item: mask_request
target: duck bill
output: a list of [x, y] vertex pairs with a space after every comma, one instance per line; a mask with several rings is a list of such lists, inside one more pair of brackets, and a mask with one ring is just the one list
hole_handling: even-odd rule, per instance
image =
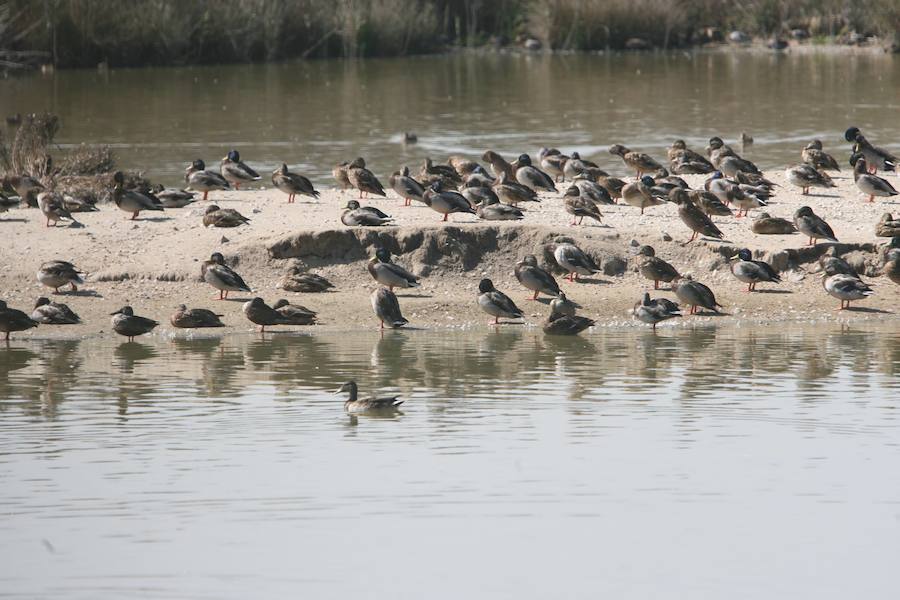
[[122, 314], [122, 310], [121, 309], [114, 312], [110, 313], [110, 316], [113, 316], [118, 314]]

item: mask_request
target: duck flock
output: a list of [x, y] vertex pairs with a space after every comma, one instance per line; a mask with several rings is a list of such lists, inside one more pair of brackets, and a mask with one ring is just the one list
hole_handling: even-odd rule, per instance
[[[510, 162], [490, 149], [480, 157], [487, 164], [452, 156], [444, 166], [427, 159], [415, 178], [406, 166], [388, 177], [389, 188], [408, 206], [415, 202], [433, 209], [445, 222], [452, 213], [469, 213], [487, 221], [517, 221], [527, 218], [527, 204], [540, 201], [539, 192], [562, 193], [562, 208], [577, 226], [586, 218], [602, 222], [601, 206], [622, 202], [643, 211], [668, 203], [677, 205], [680, 219], [692, 232], [691, 243], [699, 236], [721, 240], [725, 237], [712, 218], [765, 208], [776, 187], [755, 164], [739, 155], [719, 137], [712, 137], [703, 154], [690, 149], [683, 140], [676, 140], [667, 151], [667, 167], [648, 155], [617, 144], [608, 149], [636, 174], [634, 180], [615, 178], [576, 152], [566, 155], [554, 148], [542, 148], [535, 163], [527, 153]], [[216, 191], [232, 189], [262, 179], [233, 149], [222, 160], [218, 171], [207, 168], [203, 160], [194, 160], [185, 172], [186, 189], [129, 185], [123, 172], [113, 174], [111, 200], [134, 219], [142, 212], [181, 208]], [[527, 255], [514, 266], [515, 279], [537, 299], [541, 293], [552, 297], [543, 330], [553, 335], [574, 335], [593, 325], [595, 321], [577, 314], [578, 305], [569, 300], [550, 271], [540, 266], [535, 256]], [[98, 209], [90, 202], [45, 189], [38, 181], [23, 175], [3, 178], [0, 194], [0, 213], [23, 201], [39, 206], [48, 227], [62, 220], [78, 224], [72, 213]], [[372, 309], [382, 328], [407, 325], [394, 289], [419, 287], [421, 279], [393, 261], [389, 251], [378, 247], [367, 264], [368, 273], [380, 286], [371, 295]], [[720, 306], [712, 289], [656, 256], [652, 246], [637, 249], [640, 275], [653, 282], [655, 291], [663, 281], [692, 315], [702, 309], [718, 312]], [[843, 135], [852, 148], [849, 159], [857, 188], [871, 200], [898, 195], [891, 183], [877, 174], [896, 170], [898, 157], [871, 144], [855, 126]], [[801, 206], [789, 221], [760, 211], [752, 223], [752, 231], [759, 235], [802, 233], [810, 244], [839, 241], [829, 224], [808, 206]], [[828, 172], [839, 170], [839, 164], [816, 139], [801, 150], [802, 163], [786, 168], [785, 179], [806, 195], [810, 189], [835, 187]], [[75, 324], [81, 320], [67, 305], [40, 297], [29, 315], [0, 301], [0, 329], [6, 335], [46, 324]], [[839, 301], [842, 310], [874, 293], [846, 261], [830, 256], [823, 264], [822, 287]], [[271, 306], [258, 296], [242, 305], [245, 317], [264, 331], [266, 326], [314, 324], [318, 315], [311, 310], [281, 299]], [[358, 190], [360, 200], [370, 196], [387, 197], [386, 189], [361, 157], [335, 166], [332, 172], [340, 190]], [[243, 279], [217, 251], [201, 264], [202, 279], [226, 299], [231, 292], [253, 292]], [[553, 245], [553, 258], [571, 282], [601, 271], [590, 255], [564, 237]], [[779, 284], [778, 271], [743, 248], [731, 260], [731, 273], [752, 292], [759, 283]], [[499, 325], [502, 319], [523, 319], [525, 313], [489, 279], [481, 279], [475, 303]], [[73, 292], [84, 283], [83, 272], [70, 262], [55, 260], [43, 263], [37, 272], [37, 281], [57, 293], [67, 285]], [[656, 328], [657, 323], [683, 315], [678, 302], [646, 293], [633, 307], [633, 317]], [[392, 224], [394, 219], [382, 210], [353, 199], [345, 205], [339, 219], [347, 227], [380, 227]], [[294, 202], [298, 194], [317, 200], [320, 195], [309, 179], [283, 165], [272, 172], [272, 184]], [[151, 332], [160, 322], [137, 315], [126, 305], [111, 315], [113, 331], [130, 339]], [[222, 313], [180, 305], [169, 320], [177, 328], [222, 327]], [[237, 227], [251, 222], [237, 211], [209, 204], [202, 215], [204, 226]], [[284, 286], [288, 291], [319, 292], [335, 287], [326, 278], [310, 273], [294, 273]], [[900, 249], [893, 243], [882, 271], [890, 281], [900, 285]], [[879, 236], [900, 237], [900, 221], [886, 214], [877, 225]], [[692, 189], [680, 175], [709, 175], [700, 189]]]

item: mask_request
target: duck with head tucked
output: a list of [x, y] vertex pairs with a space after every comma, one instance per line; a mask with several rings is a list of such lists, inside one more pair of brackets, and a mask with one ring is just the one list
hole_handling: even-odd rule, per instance
[[493, 189], [499, 199], [513, 206], [517, 206], [521, 202], [540, 202], [536, 192], [530, 188], [515, 181], [508, 176], [505, 172], [501, 172], [496, 181], [493, 185]]
[[0, 300], [0, 332], [5, 332], [5, 341], [9, 342], [11, 332], [24, 331], [38, 326], [38, 322], [29, 317], [27, 314], [20, 310], [9, 308], [5, 301]]
[[203, 262], [201, 269], [202, 278], [210, 285], [219, 291], [219, 300], [227, 299], [229, 291], [239, 291], [250, 292], [252, 291], [240, 276], [232, 269], [226, 265], [224, 257], [221, 253], [216, 252], [211, 255], [209, 260]]
[[82, 323], [80, 318], [67, 304], [52, 302], [47, 297], [39, 297], [36, 302], [31, 315], [31, 318], [41, 324], [54, 324], [58, 325], [75, 324]]
[[514, 319], [519, 319], [524, 318], [524, 314], [507, 295], [495, 288], [493, 282], [489, 279], [485, 278], [480, 281], [478, 291], [477, 302], [480, 308], [488, 314], [494, 317], [494, 321], [489, 324], [496, 325], [500, 324], [499, 318]]
[[551, 302], [551, 312], [547, 320], [543, 323], [542, 328], [543, 332], [547, 335], [553, 335], [568, 336], [577, 335], [595, 324], [595, 320], [575, 314], [567, 314], [556, 311]]
[[280, 299], [271, 307], [276, 311], [282, 315], [286, 323], [294, 325], [311, 325], [316, 323], [317, 317], [317, 313], [304, 306], [292, 304], [287, 299]]
[[486, 150], [481, 158], [490, 165], [491, 170], [496, 178], [500, 178], [504, 174], [511, 182], [516, 180], [515, 174], [516, 176], [515, 170], [512, 165], [508, 162], [499, 154], [491, 150]]
[[697, 314], [700, 308], [704, 308], [718, 314], [721, 306], [717, 301], [713, 292], [709, 287], [697, 281], [694, 281], [690, 275], [686, 275], [673, 282], [672, 289], [678, 298], [684, 303], [691, 307], [689, 314]]
[[351, 226], [367, 226], [371, 227], [388, 225], [394, 220], [391, 216], [374, 207], [361, 207], [358, 201], [350, 199], [341, 215], [341, 221], [344, 225]]
[[220, 166], [221, 175], [238, 191], [241, 184], [260, 180], [261, 176], [257, 172], [242, 161], [239, 152], [232, 148], [222, 160]]
[[159, 323], [154, 320], [140, 316], [135, 315], [131, 306], [125, 306], [111, 314], [112, 318], [111, 322], [113, 330], [120, 335], [127, 337], [129, 342], [133, 341], [134, 337], [146, 334], [152, 331]]
[[673, 318], [682, 316], [678, 304], [671, 301], [665, 298], [651, 299], [650, 294], [645, 292], [642, 300], [636, 303], [632, 310], [633, 317], [642, 322], [647, 324], [651, 324], [654, 332], [658, 323]]
[[839, 165], [835, 158], [823, 150], [823, 146], [820, 140], [816, 139], [805, 146], [801, 153], [801, 159], [807, 164], [818, 170], [829, 170], [840, 171]]
[[900, 219], [896, 219], [889, 213], [884, 213], [875, 226], [875, 233], [877, 237], [882, 237], [891, 238], [900, 236]]
[[311, 181], [305, 176], [289, 171], [287, 164], [284, 163], [272, 173], [272, 181], [276, 188], [288, 195], [288, 203], [293, 203], [297, 194], [303, 195], [318, 200], [320, 193], [314, 187]]
[[516, 264], [514, 272], [516, 279], [526, 288], [534, 292], [532, 300], [537, 300], [540, 293], [555, 297], [561, 293], [559, 286], [555, 279], [549, 272], [538, 266], [536, 256], [529, 254]]
[[645, 175], [637, 181], [626, 184], [621, 190], [621, 196], [626, 204], [639, 208], [642, 216], [646, 207], [649, 207], [662, 205], [667, 203], [653, 194], [652, 190], [655, 185], [653, 178]]
[[873, 289], [860, 279], [851, 275], [840, 273], [829, 275], [829, 269], [824, 269], [822, 277], [822, 283], [823, 287], [828, 294], [840, 300], [840, 306], [839, 310], [849, 309], [852, 301], [862, 300], [874, 294]]
[[826, 241], [837, 243], [838, 241], [833, 230], [826, 221], [814, 213], [810, 207], [806, 206], [801, 206], [794, 214], [794, 224], [801, 233], [809, 237], [809, 241], [808, 245], [814, 245], [814, 240], [824, 239]]
[[224, 323], [220, 320], [224, 315], [218, 314], [207, 309], [199, 308], [193, 308], [189, 309], [185, 304], [180, 304], [175, 311], [170, 317], [170, 322], [174, 328], [203, 328], [224, 327]]
[[569, 273], [568, 279], [573, 282], [578, 280], [579, 275], [589, 276], [596, 273], [600, 272], [600, 269], [592, 258], [586, 253], [574, 244], [566, 241], [557, 241], [553, 251], [553, 255], [559, 266]]
[[447, 222], [449, 214], [458, 213], [463, 213], [476, 214], [475, 210], [464, 196], [455, 191], [443, 189], [442, 184], [438, 181], [434, 181], [424, 193], [423, 198], [426, 205], [433, 210], [443, 215], [442, 222]]
[[357, 157], [354, 161], [350, 163], [347, 169], [347, 176], [348, 180], [352, 186], [359, 190], [361, 199], [366, 195], [370, 193], [380, 196], [387, 197], [383, 186], [373, 172], [366, 168], [366, 163], [361, 157]]
[[891, 281], [896, 284], [900, 285], [900, 248], [892, 248], [887, 253], [885, 257], [885, 262], [882, 269], [882, 273]]
[[810, 187], [829, 188], [836, 187], [830, 176], [808, 164], [799, 164], [787, 168], [785, 172], [786, 179], [792, 184], [802, 189], [802, 195], [808, 194]]
[[221, 174], [207, 169], [204, 161], [200, 159], [195, 159], [187, 168], [185, 172], [185, 180], [188, 185], [188, 189], [203, 193], [202, 201], [207, 201], [209, 191], [225, 190], [230, 189], [230, 184]]
[[205, 210], [204, 215], [202, 220], [204, 227], [214, 226], [220, 228], [231, 228], [250, 223], [250, 219], [245, 217], [237, 211], [233, 209], [222, 209], [218, 206], [214, 204], [210, 204]]
[[786, 219], [771, 216], [767, 213], [763, 212], [758, 215], [753, 221], [751, 225], [751, 229], [754, 233], [764, 235], [788, 235], [797, 233], [797, 229], [793, 222]]
[[531, 159], [528, 154], [521, 154], [516, 162], [515, 178], [520, 184], [528, 187], [536, 191], [541, 190], [552, 192], [558, 192], [552, 179], [548, 174], [532, 165]]
[[255, 297], [243, 305], [242, 309], [247, 319], [260, 327], [260, 333], [265, 333], [265, 327], [291, 324], [290, 319], [286, 317], [280, 312], [266, 304], [262, 298]]

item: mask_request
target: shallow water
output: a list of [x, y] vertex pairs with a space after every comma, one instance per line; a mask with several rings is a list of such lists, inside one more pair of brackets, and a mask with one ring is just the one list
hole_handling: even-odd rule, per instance
[[[839, 157], [848, 151], [841, 133], [852, 123], [862, 128], [876, 144], [899, 149], [900, 122], [889, 117], [900, 109], [900, 62], [890, 55], [826, 53], [777, 55], [768, 53], [696, 53], [581, 55], [456, 55], [361, 61], [315, 61], [284, 64], [97, 71], [67, 71], [7, 80], [0, 85], [0, 106], [5, 114], [49, 110], [61, 115], [63, 127], [58, 140], [66, 147], [82, 142], [112, 144], [122, 167], [141, 169], [154, 179], [177, 185], [188, 162], [200, 156], [214, 167], [232, 146], [269, 181], [269, 172], [284, 160], [322, 185], [334, 185], [329, 174], [333, 164], [362, 155], [381, 177], [407, 163], [416, 169], [427, 154], [440, 161], [457, 152], [474, 158], [490, 147], [510, 157], [545, 145], [576, 150], [621, 174], [621, 163], [605, 151], [610, 144], [622, 142], [664, 159], [663, 149], [678, 137], [701, 149], [715, 133], [734, 143], [743, 130], [756, 139], [745, 154], [766, 169], [799, 161], [799, 149], [816, 136]], [[409, 130], [419, 134], [419, 145], [403, 147], [399, 133]]]
[[[0, 595], [6, 597], [159, 598], [383, 597], [420, 598], [499, 597], [889, 598], [896, 592], [900, 526], [900, 420], [900, 327], [892, 325], [747, 327], [600, 330], [576, 339], [550, 339], [530, 329], [461, 332], [399, 332], [162, 340], [16, 341], [0, 352]], [[347, 417], [332, 390], [353, 377], [364, 391], [398, 392], [406, 399], [402, 413], [387, 417]]]

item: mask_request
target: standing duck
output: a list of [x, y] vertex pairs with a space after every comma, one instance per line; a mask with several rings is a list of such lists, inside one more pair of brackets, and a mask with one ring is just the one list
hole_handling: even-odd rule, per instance
[[499, 154], [491, 150], [488, 150], [483, 154], [482, 159], [490, 165], [491, 170], [496, 178], [500, 178], [504, 174], [510, 181], [514, 181], [516, 173], [512, 165], [508, 162]]
[[424, 202], [424, 194], [425, 190], [421, 183], [410, 176], [408, 167], [404, 166], [402, 171], [394, 172], [389, 179], [389, 184], [394, 191], [399, 196], [405, 200], [404, 206], [410, 206], [412, 201]]
[[398, 328], [408, 324], [408, 320], [403, 317], [397, 297], [392, 291], [384, 287], [380, 287], [371, 294], [371, 302], [375, 315], [380, 321], [380, 329], [384, 329], [386, 323], [391, 328]]
[[27, 330], [38, 326], [38, 322], [29, 317], [26, 313], [16, 309], [9, 308], [5, 301], [0, 300], [0, 332], [5, 332], [5, 341], [9, 341], [10, 337], [10, 333]]
[[654, 248], [648, 245], [644, 245], [638, 250], [639, 260], [639, 270], [642, 276], [654, 282], [654, 290], [659, 289], [659, 281], [670, 283], [681, 276], [676, 268], [669, 263], [655, 256], [655, 252]]
[[698, 235], [702, 235], [719, 239], [723, 239], [724, 235], [705, 213], [698, 208], [690, 199], [687, 192], [680, 188], [674, 188], [669, 193], [669, 200], [678, 205], [678, 210], [679, 216], [685, 225], [691, 229], [693, 233], [688, 243], [694, 241]]
[[54, 192], [42, 192], [37, 196], [39, 208], [46, 219], [46, 227], [50, 227], [52, 222], [54, 226], [60, 221], [64, 219], [70, 221], [74, 225], [79, 224], [74, 218], [66, 207], [62, 196]]
[[341, 221], [344, 225], [351, 226], [382, 226], [390, 224], [393, 220], [391, 216], [374, 207], [361, 207], [357, 200], [349, 200], [341, 216]]
[[367, 269], [369, 273], [375, 281], [387, 287], [392, 292], [395, 287], [404, 288], [411, 288], [420, 287], [419, 278], [411, 273], [401, 266], [391, 262], [391, 254], [387, 249], [382, 247], [377, 249], [374, 255], [369, 261], [367, 265]]
[[433, 210], [443, 215], [442, 221], [447, 222], [450, 213], [464, 213], [475, 214], [475, 211], [467, 199], [462, 195], [457, 192], [443, 189], [440, 181], [434, 181], [424, 193], [423, 198], [426, 205]]
[[419, 175], [422, 182], [425, 187], [438, 180], [443, 187], [454, 188], [462, 184], [462, 179], [455, 169], [448, 165], [435, 165], [431, 158], [426, 157], [422, 167], [421, 167]]
[[266, 304], [262, 298], [255, 297], [243, 305], [242, 309], [247, 319], [253, 323], [260, 326], [260, 333], [265, 333], [265, 326], [290, 325], [290, 320], [278, 311]]
[[356, 381], [350, 381], [343, 384], [334, 394], [346, 392], [349, 394], [348, 398], [344, 403], [344, 409], [347, 413], [356, 414], [370, 412], [395, 412], [404, 401], [399, 399], [399, 396], [383, 397], [358, 398], [358, 387]]
[[41, 324], [54, 324], [58, 325], [77, 324], [81, 322], [80, 318], [67, 304], [52, 302], [47, 297], [39, 297], [36, 302], [30, 318]]
[[802, 189], [802, 195], [808, 194], [810, 187], [814, 187], [827, 188], [836, 187], [831, 178], [825, 173], [807, 164], [799, 164], [787, 168], [785, 172], [786, 179], [792, 184]]
[[555, 311], [551, 304], [551, 313], [547, 320], [543, 323], [542, 328], [543, 332], [547, 335], [577, 335], [595, 324], [595, 321], [589, 318], [576, 315], [563, 314]]
[[360, 192], [360, 198], [363, 198], [363, 194], [367, 194], [371, 193], [379, 196], [386, 197], [383, 186], [376, 176], [371, 171], [366, 168], [364, 160], [360, 157], [350, 163], [347, 172], [348, 181]]
[[539, 154], [540, 166], [547, 174], [552, 176], [554, 182], [560, 181], [560, 178], [565, 179], [564, 168], [570, 157], [561, 153], [557, 148], [541, 148]]
[[188, 185], [188, 189], [203, 193], [202, 201], [207, 201], [209, 191], [225, 190], [230, 189], [230, 184], [221, 174], [207, 169], [203, 160], [196, 158], [187, 168], [185, 172], [185, 180]]
[[80, 271], [70, 262], [58, 260], [53, 260], [41, 264], [36, 274], [37, 280], [46, 287], [53, 288], [55, 293], [59, 294], [59, 288], [70, 284], [72, 292], [77, 292], [77, 286], [84, 283], [82, 276], [84, 273]]
[[818, 170], [829, 170], [840, 171], [839, 165], [834, 157], [824, 151], [821, 140], [816, 139], [805, 146], [801, 153], [801, 159], [807, 164]]
[[538, 266], [537, 260], [534, 255], [529, 254], [516, 264], [514, 272], [516, 278], [525, 288], [534, 292], [532, 300], [537, 300], [540, 293], [555, 297], [561, 293], [559, 286], [555, 279], [549, 272]]
[[521, 154], [516, 162], [516, 166], [515, 177], [519, 184], [526, 186], [534, 190], [544, 190], [550, 192], [558, 192], [552, 179], [548, 174], [533, 166], [529, 154]]
[[299, 325], [311, 325], [316, 323], [317, 317], [317, 313], [301, 305], [295, 305], [284, 299], [278, 299], [272, 308], [281, 314], [284, 319], [286, 324]]
[[564, 208], [567, 213], [573, 216], [571, 226], [576, 225], [576, 218], [578, 219], [577, 223], [580, 225], [585, 217], [591, 218], [602, 224], [602, 214], [594, 202], [585, 195], [582, 195], [579, 187], [573, 185], [569, 187], [564, 196]]
[[513, 206], [517, 206], [521, 202], [540, 202], [535, 191], [528, 187], [512, 180], [505, 172], [501, 172], [493, 186], [493, 189], [498, 197], [505, 202]]
[[673, 172], [680, 175], [687, 174], [706, 174], [715, 171], [715, 168], [707, 158], [696, 152], [688, 148], [684, 140], [679, 140], [674, 141], [667, 151], [667, 156]]
[[794, 224], [800, 232], [809, 237], [809, 246], [814, 245], [814, 240], [823, 239], [827, 241], [837, 243], [838, 241], [832, 229], [826, 221], [815, 214], [809, 206], [803, 206], [794, 212]]
[[600, 271], [599, 268], [591, 257], [575, 245], [568, 242], [557, 242], [554, 249], [553, 255], [559, 266], [569, 273], [568, 279], [573, 282], [577, 280], [579, 275], [589, 276]]
[[218, 205], [211, 204], [204, 210], [203, 223], [204, 227], [212, 226], [222, 228], [231, 228], [250, 223], [250, 219], [245, 217], [237, 211], [233, 209], [221, 209]]
[[260, 180], [261, 176], [253, 169], [243, 162], [238, 151], [232, 148], [222, 160], [220, 166], [220, 171], [225, 180], [232, 184], [236, 190], [240, 190], [240, 184]]
[[620, 144], [615, 144], [608, 149], [610, 154], [619, 156], [627, 166], [635, 170], [637, 174], [637, 178], [640, 179], [644, 173], [655, 172], [659, 171], [662, 167], [659, 163], [647, 154], [632, 151], [626, 147]]
[[286, 163], [283, 163], [280, 168], [276, 169], [272, 174], [272, 181], [276, 188], [288, 195], [288, 203], [293, 203], [297, 194], [308, 196], [316, 200], [319, 198], [320, 193], [314, 189], [312, 182], [306, 177], [296, 173], [290, 172]]
[[682, 316], [678, 304], [671, 301], [665, 298], [651, 299], [650, 294], [645, 292], [642, 300], [636, 303], [632, 310], [633, 317], [646, 324], [651, 324], [654, 332], [658, 323], [676, 317]]
[[857, 187], [865, 194], [869, 196], [869, 202], [874, 202], [874, 196], [885, 197], [890, 197], [898, 194], [897, 190], [886, 180], [876, 175], [868, 173], [865, 158], [860, 155], [854, 155], [851, 159], [851, 163], [855, 162], [854, 167], [854, 179]]
[[874, 293], [872, 289], [860, 279], [851, 275], [841, 274], [828, 275], [827, 271], [823, 272], [822, 285], [826, 292], [841, 301], [839, 310], [849, 309], [851, 301], [864, 299]]
[[135, 220], [141, 211], [164, 211], [163, 206], [153, 201], [150, 197], [135, 190], [126, 190], [124, 187], [124, 175], [120, 170], [113, 175], [114, 187], [112, 195], [114, 201], [118, 208], [132, 215], [130, 220]]
[[203, 262], [201, 269], [201, 274], [204, 281], [219, 291], [219, 300], [227, 299], [229, 292], [236, 291], [252, 292], [252, 291], [240, 276], [233, 270], [225, 264], [224, 256], [220, 252], [216, 252], [211, 255], [209, 260]]
[[751, 229], [754, 233], [764, 235], [787, 235], [797, 233], [797, 229], [793, 222], [786, 219], [771, 216], [767, 213], [763, 212], [758, 215], [753, 221], [751, 225]]
[[571, 157], [563, 164], [563, 182], [567, 178], [572, 180], [581, 175], [585, 174], [586, 171], [591, 170], [596, 173], [606, 173], [599, 169], [597, 164], [588, 160], [582, 159], [578, 152], [572, 152]]
[[[344, 190], [351, 189], [355, 186], [350, 182], [348, 173], [350, 166], [350, 162], [344, 161], [333, 167], [332, 174], [338, 185], [338, 190]], [[356, 160], [363, 161], [361, 166], [365, 166], [365, 161], [361, 158]]]
[[639, 208], [642, 216], [644, 213], [645, 208], [665, 204], [665, 201], [653, 195], [652, 190], [655, 184], [653, 178], [649, 176], [644, 176], [639, 180], [625, 185], [621, 191], [621, 196], [625, 203], [631, 206]]
[[131, 306], [126, 306], [110, 314], [112, 317], [111, 321], [113, 330], [120, 335], [127, 337], [129, 342], [133, 341], [134, 337], [146, 334], [152, 331], [160, 323], [151, 319], [135, 315]]
[[23, 201], [30, 207], [37, 207], [38, 205], [36, 198], [37, 194], [45, 189], [44, 185], [34, 177], [25, 174], [20, 176], [6, 176], [0, 179], [0, 189], [4, 189], [12, 191]]
[[733, 216], [733, 211], [727, 206], [714, 194], [705, 190], [690, 190], [687, 192], [691, 201], [705, 214], [710, 217], [715, 216]]
[[740, 249], [736, 257], [738, 259], [731, 263], [731, 273], [740, 281], [748, 284], [748, 292], [755, 291], [756, 284], [762, 282], [780, 283], [781, 279], [775, 270], [767, 262], [754, 260], [753, 261], [750, 249]]
[[611, 196], [607, 189], [586, 177], [580, 175], [575, 177], [572, 181], [573, 186], [577, 187], [582, 197], [586, 198], [596, 204], [612, 205], [616, 202]]
[[714, 294], [710, 288], [700, 282], [694, 281], [690, 275], [686, 275], [673, 282], [672, 289], [678, 298], [684, 303], [691, 307], [689, 314], [696, 314], [701, 307], [712, 311], [719, 314], [718, 308], [722, 306], [717, 302]]
[[199, 308], [194, 308], [188, 309], [185, 304], [180, 304], [175, 311], [170, 317], [170, 322], [174, 328], [203, 328], [224, 327], [224, 323], [220, 320], [223, 315], [215, 313], [207, 309]]
[[857, 127], [850, 127], [845, 133], [845, 139], [853, 144], [853, 149], [854, 153], [860, 153], [865, 158], [866, 164], [871, 173], [876, 173], [879, 169], [885, 171], [894, 171], [898, 163], [898, 158], [890, 152], [874, 146], [866, 139]]
[[486, 278], [481, 280], [479, 284], [477, 302], [481, 309], [488, 314], [494, 317], [493, 325], [500, 325], [499, 318], [516, 319], [524, 318], [524, 314], [509, 297], [495, 288], [491, 280]]

